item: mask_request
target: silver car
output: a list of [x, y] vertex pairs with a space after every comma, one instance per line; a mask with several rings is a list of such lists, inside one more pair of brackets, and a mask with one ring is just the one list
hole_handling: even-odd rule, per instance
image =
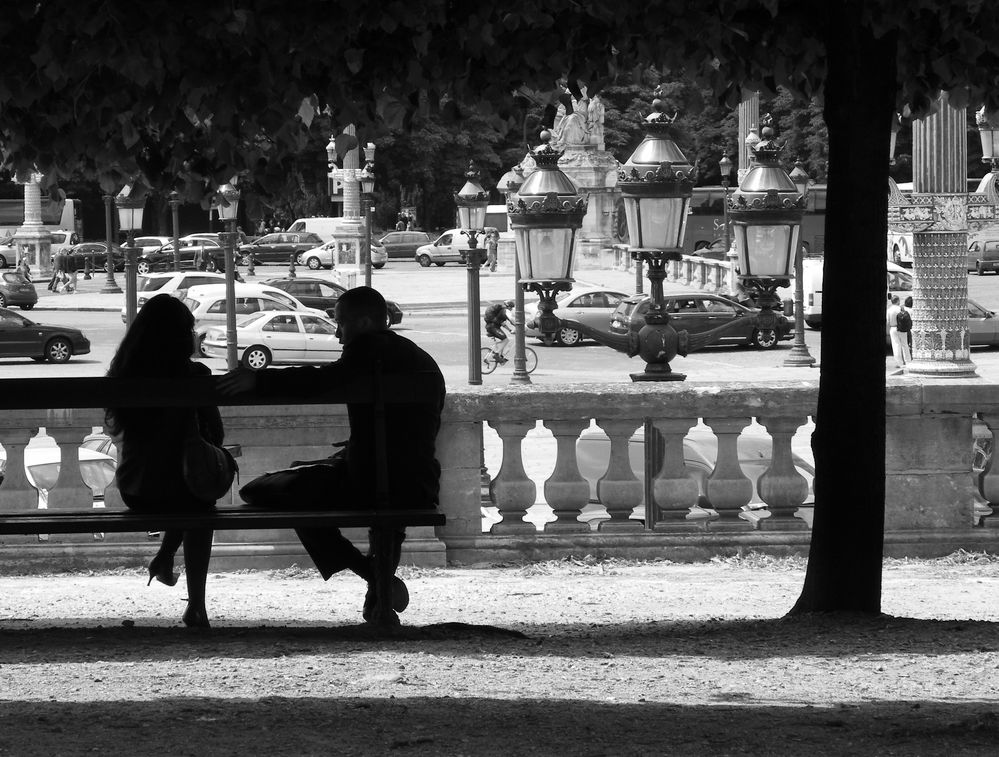
[[[600, 287], [575, 288], [556, 299], [557, 307], [554, 315], [564, 319], [569, 319], [602, 331], [607, 331], [612, 314], [623, 298], [630, 296], [625, 293]], [[563, 346], [574, 346], [583, 341], [584, 335], [578, 330], [564, 325], [556, 332], [554, 343]], [[531, 337], [542, 338], [542, 334], [538, 329], [537, 319], [538, 313], [537, 304], [525, 308], [525, 334]]]

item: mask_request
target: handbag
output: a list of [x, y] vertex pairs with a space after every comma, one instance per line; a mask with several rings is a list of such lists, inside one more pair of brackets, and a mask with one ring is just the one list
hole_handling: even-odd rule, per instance
[[200, 427], [196, 418], [191, 430], [185, 438], [182, 453], [182, 474], [187, 488], [196, 496], [216, 501], [228, 492], [238, 471], [238, 465], [229, 451], [206, 440], [200, 433]]

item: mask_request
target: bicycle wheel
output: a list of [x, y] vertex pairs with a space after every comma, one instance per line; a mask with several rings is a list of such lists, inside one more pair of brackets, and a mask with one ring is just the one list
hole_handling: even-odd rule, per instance
[[531, 347], [525, 347], [525, 369], [528, 374], [532, 373], [536, 369], [538, 361], [536, 352]]
[[497, 362], [493, 356], [493, 351], [489, 348], [481, 348], [481, 371], [484, 376], [493, 372], [497, 366]]

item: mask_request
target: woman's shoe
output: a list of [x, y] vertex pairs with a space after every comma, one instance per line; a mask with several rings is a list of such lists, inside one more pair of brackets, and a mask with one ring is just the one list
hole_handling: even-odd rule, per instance
[[149, 564], [148, 568], [149, 574], [149, 580], [146, 585], [149, 586], [154, 578], [158, 581], [168, 586], [175, 586], [180, 575], [173, 573], [173, 563], [172, 558], [167, 560], [157, 555]]
[[211, 627], [207, 616], [207, 610], [203, 607], [193, 607], [189, 605], [182, 617], [184, 624], [190, 628], [200, 628], [207, 629]]

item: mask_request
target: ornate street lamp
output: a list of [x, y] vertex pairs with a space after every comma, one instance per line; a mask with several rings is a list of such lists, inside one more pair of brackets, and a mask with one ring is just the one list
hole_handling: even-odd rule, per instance
[[805, 206], [805, 196], [778, 162], [783, 146], [775, 140], [773, 129], [767, 126], [762, 129], [761, 140], [753, 150], [755, 161], [737, 189], [729, 199], [729, 215], [733, 223], [740, 270], [739, 279], [761, 311], [756, 317], [761, 339], [777, 339], [776, 329], [778, 317], [773, 308], [781, 303], [775, 289], [790, 284], [792, 263], [800, 247], [800, 228]]
[[[794, 306], [795, 332], [793, 345], [790, 353], [783, 363], [786, 367], [813, 367], [816, 359], [810, 355], [804, 337], [805, 328], [803, 307], [804, 297], [804, 272], [803, 268], [804, 244], [800, 243], [795, 252], [795, 283]], [[797, 160], [794, 168], [789, 175], [797, 190], [807, 204], [807, 193], [812, 180], [805, 170], [802, 162]]]
[[106, 260], [106, 278], [105, 283], [101, 291], [102, 294], [115, 294], [123, 292], [114, 277], [114, 262], [112, 253], [114, 245], [115, 237], [113, 227], [113, 219], [112, 206], [114, 202], [114, 198], [109, 194], [104, 194], [103, 199], [105, 206], [106, 236], [106, 241], [108, 253]]
[[372, 197], [375, 185], [374, 162], [376, 147], [373, 143], [369, 142], [364, 149], [365, 159], [365, 165], [357, 175], [365, 205], [365, 221], [366, 249], [364, 267], [365, 286], [371, 287], [372, 272], [371, 257], [372, 223], [373, 201]]
[[[575, 234], [581, 226], [588, 202], [572, 180], [557, 166], [562, 153], [551, 146], [551, 131], [543, 130], [539, 136], [543, 144], [531, 152], [537, 169], [527, 177], [519, 190], [516, 201], [508, 203], [507, 209], [515, 239], [518, 265], [518, 283], [523, 290], [536, 292], [540, 298], [538, 326], [546, 343], [550, 345], [561, 322], [553, 313], [556, 307], [555, 298], [558, 292], [572, 290]], [[515, 380], [525, 384], [526, 368], [521, 355], [515, 355]]]
[[[119, 229], [127, 234], [125, 250], [126, 306], [126, 323], [129, 327], [134, 320], [137, 309], [136, 250], [134, 246], [134, 237], [136, 229], [141, 231], [145, 199], [144, 192], [136, 190], [135, 186], [131, 184], [125, 186], [115, 198], [119, 221]], [[112, 252], [109, 248], [108, 255], [110, 260]]]
[[663, 113], [663, 101], [657, 98], [652, 102], [653, 112], [646, 119], [646, 136], [619, 172], [618, 185], [622, 192], [630, 239], [631, 256], [635, 261], [645, 263], [651, 287], [651, 303], [643, 325], [633, 324], [629, 338], [628, 356], [640, 355], [646, 362], [645, 372], [630, 374], [633, 381], [685, 380], [685, 375], [672, 372], [668, 362], [678, 354], [686, 354], [686, 331], [682, 336], [676, 332], [664, 307], [663, 284], [667, 262], [680, 259], [695, 170], [668, 134], [674, 118]]
[[477, 234], [483, 231], [489, 196], [479, 183], [479, 173], [473, 162], [469, 162], [469, 170], [465, 174], [466, 182], [459, 191], [454, 194], [458, 217], [458, 223], [462, 233], [469, 238], [469, 247], [465, 252], [465, 260], [467, 271], [467, 294], [468, 304], [467, 317], [468, 339], [468, 384], [473, 385], [482, 384], [481, 373], [480, 298], [479, 275], [484, 250], [478, 248]]
[[999, 147], [999, 111], [987, 111], [984, 106], [975, 114], [982, 148], [982, 162], [989, 163], [993, 172], [999, 171], [999, 155], [997, 151]]
[[238, 362], [235, 304], [235, 266], [236, 244], [238, 237], [236, 226], [239, 202], [241, 193], [232, 183], [226, 183], [218, 188], [216, 195], [219, 217], [224, 223], [227, 230], [219, 234], [220, 242], [225, 258], [226, 320], [227, 368], [231, 370], [236, 369]]

